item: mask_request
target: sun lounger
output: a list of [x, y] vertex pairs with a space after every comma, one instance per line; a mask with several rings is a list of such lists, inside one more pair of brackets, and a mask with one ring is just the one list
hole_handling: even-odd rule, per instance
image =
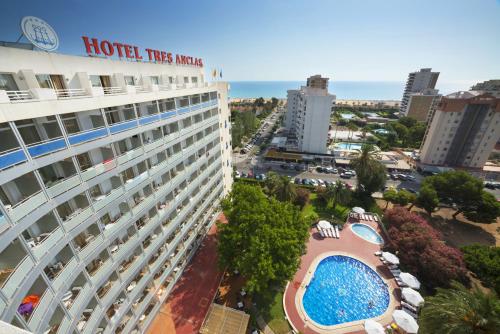
[[377, 217], [378, 216], [375, 216], [373, 217], [375, 222], [378, 222], [379, 221]]
[[389, 267], [388, 268], [391, 270], [398, 270], [399, 267], [397, 265], [391, 264], [387, 266]]
[[324, 230], [327, 237], [331, 237], [330, 232], [330, 230], [328, 229], [326, 229]]
[[410, 309], [404, 306], [403, 306], [402, 310], [404, 311], [413, 317], [413, 318], [418, 319], [418, 314], [414, 312]]
[[325, 237], [325, 233], [324, 233], [323, 229], [318, 229], [320, 234], [323, 238]]
[[339, 239], [340, 238], [340, 234], [338, 225], [335, 225], [334, 228], [336, 233], [336, 237]]
[[373, 255], [377, 256], [381, 256], [382, 252], [383, 251], [377, 251], [373, 253], [375, 254]]
[[335, 236], [334, 232], [332, 228], [331, 228], [328, 230], [331, 238], [335, 238]]
[[417, 313], [417, 308], [410, 304], [404, 301], [401, 301], [401, 305], [404, 307], [408, 308], [410, 310], [415, 313]]
[[407, 287], [407, 285], [401, 281], [402, 280], [398, 277], [395, 277], [395, 280], [398, 286], [401, 287]]
[[394, 277], [395, 275], [395, 277], [400, 275], [401, 271], [399, 270], [390, 270], [393, 275]]

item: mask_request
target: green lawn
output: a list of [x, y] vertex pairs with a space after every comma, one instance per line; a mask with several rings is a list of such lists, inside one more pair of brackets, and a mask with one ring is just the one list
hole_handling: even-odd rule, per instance
[[349, 209], [348, 207], [337, 204], [336, 208], [334, 210], [331, 204], [326, 205], [321, 201], [317, 198], [317, 194], [311, 192], [310, 200], [308, 204], [303, 208], [302, 213], [303, 217], [307, 219], [307, 218], [311, 217], [319, 219], [323, 219], [331, 221], [334, 215], [337, 223], [342, 224], [345, 222]]
[[283, 291], [271, 291], [272, 294], [266, 297], [256, 296], [255, 299], [259, 312], [262, 317], [275, 334], [285, 334], [290, 332], [291, 328], [285, 318], [285, 314], [283, 308]]

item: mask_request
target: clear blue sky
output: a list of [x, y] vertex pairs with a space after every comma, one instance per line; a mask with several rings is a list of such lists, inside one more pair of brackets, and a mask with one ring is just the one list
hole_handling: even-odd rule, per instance
[[408, 72], [423, 67], [430, 67], [441, 72], [440, 81], [467, 84], [482, 80], [500, 78], [500, 0], [270, 0], [266, 1], [220, 0], [179, 1], [74, 0], [0, 1], [0, 40], [15, 41], [20, 33], [19, 22], [22, 17], [28, 15], [38, 16], [49, 22], [58, 33], [60, 40], [59, 52], [84, 55], [81, 36], [85, 35], [147, 47], [199, 56], [204, 59], [207, 70], [215, 67], [223, 69], [224, 78], [228, 80], [304, 80], [309, 74], [320, 73], [336, 80], [405, 81]]

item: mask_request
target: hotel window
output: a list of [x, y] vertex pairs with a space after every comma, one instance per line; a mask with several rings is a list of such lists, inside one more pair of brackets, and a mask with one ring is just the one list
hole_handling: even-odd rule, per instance
[[16, 83], [12, 74], [2, 73], [0, 73], [0, 90], [12, 91], [16, 91], [19, 90], [19, 89]]
[[159, 77], [157, 76], [151, 76], [151, 83], [154, 85], [159, 85]]
[[92, 87], [102, 87], [101, 81], [99, 76], [95, 75], [90, 75], [89, 77]]
[[126, 85], [133, 86], [135, 85], [135, 80], [134, 76], [124, 76], [124, 78]]
[[193, 83], [197, 83], [198, 82], [198, 78], [196, 77], [191, 77], [191, 82]]
[[58, 90], [65, 89], [65, 85], [63, 76], [61, 75], [40, 74], [36, 74], [36, 78], [41, 88], [45, 88], [54, 89]]
[[185, 84], [189, 83], [189, 77], [185, 76], [187, 77], [184, 77], [184, 82]]
[[173, 84], [174, 82], [174, 78], [171, 76], [169, 76], [168, 79], [170, 84]]

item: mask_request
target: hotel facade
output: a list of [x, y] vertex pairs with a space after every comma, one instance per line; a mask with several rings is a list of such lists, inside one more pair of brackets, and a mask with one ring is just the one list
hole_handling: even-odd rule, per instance
[[287, 109], [284, 123], [288, 133], [289, 138], [296, 139], [297, 145], [297, 149], [302, 152], [315, 153], [323, 154], [327, 152], [328, 134], [332, 110], [336, 96], [328, 93], [328, 78], [323, 78], [319, 75], [308, 77], [306, 85], [297, 90], [287, 90]]
[[491, 94], [474, 91], [458, 92], [446, 96], [441, 99], [436, 109], [430, 117], [421, 148], [420, 157], [421, 164], [428, 165], [451, 167], [459, 167], [471, 169], [482, 170], [488, 158], [500, 136], [500, 97]]
[[230, 125], [226, 82], [206, 83], [200, 66], [114, 60], [95, 57], [82, 57], [4, 47], [0, 48], [0, 321], [33, 333], [144, 333], [216, 217], [220, 199], [231, 190], [232, 182]]

